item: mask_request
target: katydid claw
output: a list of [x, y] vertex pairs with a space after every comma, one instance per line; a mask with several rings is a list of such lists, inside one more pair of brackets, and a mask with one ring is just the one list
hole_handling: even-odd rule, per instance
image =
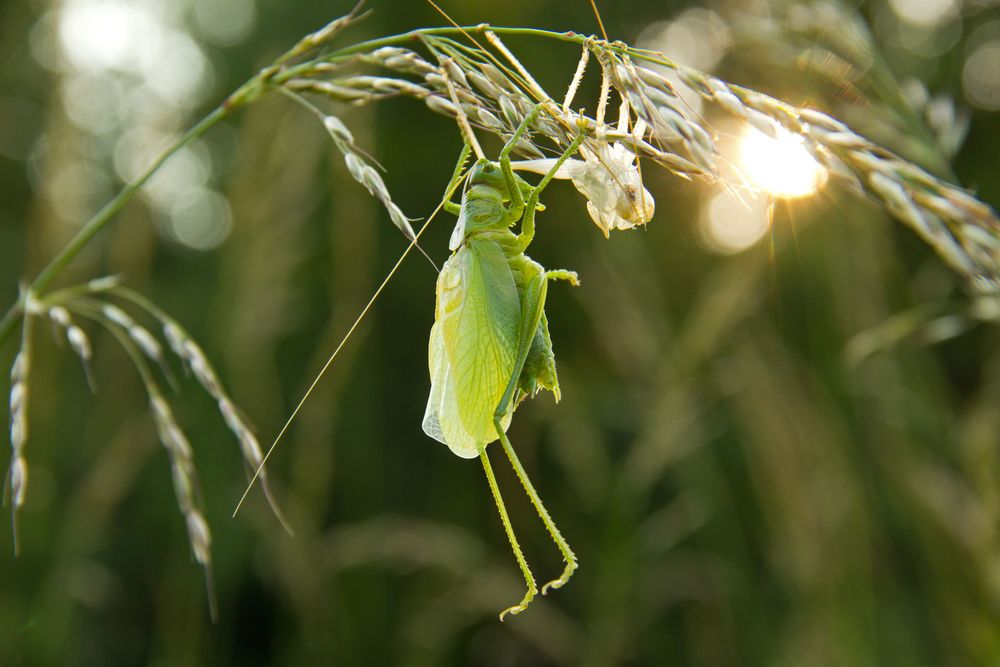
[[526, 609], [533, 599], [537, 591], [533, 587], [528, 590], [523, 600], [517, 605], [508, 608], [502, 611], [499, 615], [499, 620], [502, 622], [507, 614], [516, 615], [520, 613]]
[[546, 595], [549, 589], [558, 589], [567, 583], [577, 568], [577, 562], [569, 562], [560, 577], [543, 585], [541, 589], [541, 594]]

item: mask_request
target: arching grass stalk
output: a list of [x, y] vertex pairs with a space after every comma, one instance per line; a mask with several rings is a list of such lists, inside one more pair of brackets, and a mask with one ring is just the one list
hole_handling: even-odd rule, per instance
[[[758, 126], [762, 116], [805, 136], [824, 149], [823, 160], [837, 159], [833, 174], [840, 175], [846, 162], [850, 180], [857, 181], [858, 172], [868, 172], [867, 177], [852, 185], [879, 200], [882, 205], [909, 224], [917, 215], [907, 198], [928, 210], [938, 205], [938, 213], [954, 213], [956, 218], [980, 217], [995, 228], [996, 218], [987, 208], [956, 188], [952, 188], [882, 150], [839, 123], [814, 112], [808, 114], [751, 90], [728, 84], [706, 74], [678, 66], [660, 53], [630, 47], [624, 43], [599, 40], [571, 31], [561, 32], [525, 27], [495, 27], [487, 24], [424, 28], [362, 42], [293, 64], [286, 64], [314, 51], [359, 17], [356, 10], [304, 39], [237, 89], [226, 101], [195, 124], [133, 181], [83, 225], [79, 231], [29, 285], [29, 293], [41, 295], [170, 157], [238, 109], [274, 88], [319, 71], [322, 65], [338, 64], [385, 47], [419, 43], [428, 37], [480, 37], [485, 40], [489, 34], [534, 37], [586, 46], [598, 54], [619, 61], [612, 64], [616, 86], [635, 100], [648, 100], [651, 89], [663, 94], [667, 90], [646, 73], [629, 73], [628, 59], [634, 58], [677, 70], [687, 85], [708, 100]], [[11, 335], [23, 313], [23, 300], [17, 301], [0, 320], [0, 345]], [[901, 197], [897, 185], [908, 187], [914, 184], [935, 197], [935, 201], [920, 201], [920, 194]], [[913, 226], [924, 238], [933, 242], [934, 236], [919, 221]], [[941, 251], [953, 267], [963, 263], [953, 259], [953, 247]], [[891, 174], [889, 183], [876, 175], [881, 169], [882, 175]], [[844, 153], [851, 150], [855, 152], [845, 161]], [[415, 94], [401, 89], [395, 94]], [[967, 265], [962, 272], [973, 273]], [[858, 155], [862, 148], [867, 155]]]
[[[333, 62], [383, 46], [417, 41], [422, 36], [461, 36], [467, 34], [484, 34], [488, 29], [498, 34], [533, 36], [580, 44], [587, 40], [585, 36], [572, 32], [561, 33], [542, 29], [494, 27], [484, 24], [474, 26], [426, 28], [359, 43], [334, 52], [330, 55], [285, 67], [284, 64], [325, 44], [353, 21], [361, 18], [356, 9], [350, 14], [333, 21], [322, 29], [303, 39], [295, 46], [241, 86], [220, 105], [200, 120], [172, 144], [139, 176], [123, 188], [116, 196], [84, 223], [78, 232], [30, 283], [28, 292], [38, 295], [43, 293], [59, 275], [79, 254], [115, 217], [161, 167], [169, 158], [223, 120], [234, 111], [259, 98], [269, 88], [269, 84], [281, 84], [310, 69], [320, 62]], [[0, 345], [4, 344], [16, 328], [24, 312], [24, 300], [20, 297], [0, 319]]]

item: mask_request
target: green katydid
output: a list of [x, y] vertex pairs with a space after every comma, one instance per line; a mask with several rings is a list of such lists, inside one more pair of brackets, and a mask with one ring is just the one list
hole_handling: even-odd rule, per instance
[[[497, 162], [486, 160], [446, 76], [466, 145], [441, 205], [431, 214], [351, 326], [286, 421], [253, 476], [234, 512], [235, 516], [269, 457], [318, 383], [437, 213], [443, 208], [459, 217], [449, 245], [452, 254], [438, 276], [435, 322], [430, 334], [429, 359], [432, 386], [423, 422], [424, 432], [449, 446], [456, 455], [481, 460], [503, 524], [528, 588], [522, 601], [499, 614], [521, 613], [538, 593], [535, 582], [515, 536], [486, 452], [486, 445], [498, 439], [566, 564], [561, 576], [543, 586], [541, 592], [563, 586], [577, 569], [576, 557], [550, 517], [505, 434], [519, 401], [547, 388], [559, 399], [559, 386], [544, 307], [549, 279], [579, 284], [574, 271], [547, 270], [524, 254], [534, 237], [534, 218], [542, 191], [553, 178], [570, 180], [588, 199], [588, 213], [605, 235], [612, 229], [628, 229], [645, 223], [652, 215], [652, 198], [642, 186], [633, 153], [617, 142], [610, 147], [599, 141], [596, 147], [581, 148], [591, 126], [581, 114], [575, 120], [579, 132], [559, 158], [511, 163], [510, 154], [543, 110], [567, 125], [575, 121], [568, 110], [586, 63], [586, 49], [560, 112], [542, 90], [537, 92], [543, 100], [526, 115], [502, 149]], [[514, 173], [514, 168], [544, 174], [535, 187]], [[622, 135], [628, 125], [628, 105], [623, 101], [617, 130]], [[472, 147], [481, 159], [467, 172], [462, 169]], [[461, 206], [449, 200], [462, 181], [466, 182]], [[598, 106], [596, 130], [603, 128], [604, 102]], [[603, 77], [602, 100], [607, 99], [607, 76]], [[583, 159], [569, 159], [579, 150]], [[517, 234], [510, 229], [520, 222]]]
[[[558, 401], [559, 389], [550, 337], [544, 310], [548, 280], [563, 280], [578, 285], [576, 272], [546, 269], [523, 254], [534, 238], [534, 218], [540, 195], [567, 158], [578, 149], [585, 135], [581, 132], [535, 187], [513, 173], [509, 153], [544, 106], [540, 103], [527, 115], [501, 151], [498, 163], [480, 158], [470, 171], [460, 206], [448, 201], [444, 209], [459, 216], [449, 246], [453, 253], [440, 272], [437, 283], [435, 321], [430, 334], [429, 362], [432, 385], [423, 422], [424, 432], [448, 446], [457, 456], [481, 459], [505, 529], [529, 589], [520, 603], [501, 612], [500, 618], [523, 611], [537, 593], [536, 584], [513, 531], [486, 452], [486, 445], [498, 439], [532, 502], [567, 564], [561, 576], [542, 587], [542, 592], [565, 585], [577, 566], [576, 558], [552, 520], [517, 457], [505, 433], [518, 402], [544, 388], [552, 391]], [[520, 220], [519, 234], [510, 230]]]

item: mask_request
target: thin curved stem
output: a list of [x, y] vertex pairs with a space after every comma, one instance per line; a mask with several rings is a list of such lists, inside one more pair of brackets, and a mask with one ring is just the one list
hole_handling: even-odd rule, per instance
[[[274, 76], [274, 82], [282, 82], [295, 77], [313, 67], [316, 63], [333, 61], [386, 46], [390, 46], [417, 40], [424, 36], [471, 35], [484, 35], [488, 31], [501, 35], [515, 35], [539, 37], [582, 45], [589, 37], [573, 31], [559, 32], [535, 28], [513, 27], [495, 27], [484, 23], [475, 25], [465, 26], [422, 28], [412, 30], [396, 35], [364, 41], [332, 52], [321, 57], [286, 68]], [[623, 49], [610, 43], [607, 47], [618, 52]]]
[[42, 271], [31, 284], [31, 290], [36, 293], [44, 291], [56, 276], [70, 263], [98, 232], [102, 230], [159, 168], [166, 160], [195, 139], [199, 137], [225, 117], [233, 107], [222, 104], [193, 126], [175, 143], [163, 153], [137, 178], [120, 191], [118, 195], [93, 216], [66, 245], [63, 249]]
[[18, 302], [11, 306], [0, 321], [0, 347], [4, 344], [6, 340], [16, 329], [22, 313], [21, 304]]

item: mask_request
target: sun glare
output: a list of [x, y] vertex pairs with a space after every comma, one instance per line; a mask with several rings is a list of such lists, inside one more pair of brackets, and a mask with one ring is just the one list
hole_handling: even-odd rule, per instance
[[776, 197], [795, 198], [812, 194], [826, 181], [826, 171], [806, 150], [802, 138], [778, 127], [777, 136], [773, 138], [754, 128], [748, 128], [740, 142], [739, 161], [745, 174], [752, 184]]

